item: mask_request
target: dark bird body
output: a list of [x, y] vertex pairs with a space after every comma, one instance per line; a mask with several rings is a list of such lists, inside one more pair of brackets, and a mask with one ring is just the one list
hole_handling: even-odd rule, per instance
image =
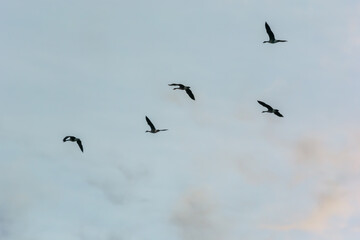
[[77, 142], [78, 145], [81, 151], [83, 152], [83, 147], [80, 139], [73, 136], [66, 136], [63, 140], [63, 142], [69, 141], [73, 142]]
[[189, 86], [186, 86], [182, 84], [178, 84], [172, 83], [174, 84], [167, 84], [170, 86], [178, 86], [177, 88], [173, 88], [173, 90], [179, 89], [180, 90], [185, 90], [188, 95], [191, 99], [195, 100], [195, 98]]
[[279, 111], [278, 109], [274, 109], [269, 105], [261, 101], [258, 101], [259, 104], [267, 108], [268, 109], [267, 111], [263, 111], [262, 113], [266, 112], [273, 113], [278, 116], [280, 117], [284, 117], [283, 116]]
[[265, 24], [266, 31], [269, 37], [269, 41], [265, 41], [262, 43], [269, 43], [274, 44], [280, 42], [287, 42], [287, 40], [276, 40], [274, 34], [271, 29], [269, 25], [268, 25], [266, 21]]
[[146, 120], [151, 129], [149, 132], [148, 130], [145, 132], [156, 133], [160, 131], [166, 131], [169, 129], [156, 129], [155, 127], [148, 117], [146, 115]]

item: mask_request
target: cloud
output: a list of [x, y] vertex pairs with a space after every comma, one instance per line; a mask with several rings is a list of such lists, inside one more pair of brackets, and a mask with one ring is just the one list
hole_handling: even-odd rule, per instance
[[264, 228], [279, 231], [286, 231], [299, 230], [312, 233], [329, 236], [330, 233], [339, 233], [344, 229], [348, 227], [348, 223], [350, 219], [358, 214], [359, 210], [358, 200], [360, 195], [357, 184], [360, 180], [358, 176], [360, 151], [356, 146], [359, 143], [360, 135], [356, 128], [333, 128], [329, 131], [318, 132], [309, 134], [298, 139], [291, 148], [294, 158], [294, 173], [292, 177], [292, 181], [291, 188], [305, 189], [305, 193], [299, 201], [306, 201], [310, 199], [311, 206], [297, 209], [288, 214], [287, 224], [276, 224], [264, 225]]
[[176, 206], [176, 207], [173, 213], [172, 220], [179, 229], [183, 240], [203, 239], [205, 240], [226, 239], [227, 227], [225, 223], [225, 219], [219, 214], [219, 207], [213, 195], [209, 191], [202, 189], [195, 190], [191, 190], [185, 193], [185, 194]]
[[264, 226], [267, 228], [277, 230], [285, 231], [296, 230], [301, 230], [311, 232], [316, 232], [320, 233], [331, 228], [332, 229], [337, 228], [335, 229], [341, 228], [345, 225], [346, 221], [349, 216], [351, 212], [351, 207], [346, 196], [343, 191], [336, 190], [323, 193], [318, 195], [315, 205], [308, 215], [308, 216], [303, 219], [294, 222], [289, 224]]
[[296, 172], [297, 176], [303, 178], [312, 175], [316, 176], [318, 179], [320, 173], [322, 173], [322, 178], [327, 178], [327, 180], [337, 181], [340, 179], [348, 179], [351, 177], [356, 177], [358, 172], [360, 169], [360, 164], [358, 160], [360, 156], [360, 150], [355, 146], [359, 143], [360, 133], [354, 129], [331, 129], [324, 134], [318, 133], [314, 133], [300, 138], [295, 144], [293, 148], [294, 159], [298, 169]]

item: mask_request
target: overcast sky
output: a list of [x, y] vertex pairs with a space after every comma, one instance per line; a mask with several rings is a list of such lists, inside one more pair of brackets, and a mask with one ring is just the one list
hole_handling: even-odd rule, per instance
[[[0, 12], [0, 177], [0, 240], [271, 240], [358, 240], [360, 233], [360, 67], [360, 4], [358, 0], [264, 0], [260, 1], [238, 0], [179, 1], [159, 0], [150, 1], [82, 0], [75, 1], [11, 0], [2, 2]], [[174, 91], [167, 84], [175, 82], [190, 85], [197, 101], [193, 101], [182, 91]], [[278, 39], [287, 39], [288, 43], [262, 44], [268, 38], [264, 26], [266, 20]], [[284, 118], [265, 113], [256, 100], [261, 100], [279, 109]], [[156, 134], [145, 133], [149, 128], [144, 120], [146, 114], [159, 129], [168, 127], [169, 131]], [[82, 138], [84, 154], [75, 143], [62, 142], [63, 136], [72, 135]]]

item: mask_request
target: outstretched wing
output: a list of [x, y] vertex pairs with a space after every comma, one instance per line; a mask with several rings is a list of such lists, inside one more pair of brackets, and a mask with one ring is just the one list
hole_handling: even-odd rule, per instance
[[65, 142], [69, 139], [67, 138], [71, 138], [71, 136], [66, 136], [63, 140], [63, 142]]
[[76, 139], [78, 140], [76, 141], [78, 145], [82, 152], [83, 152], [83, 147], [80, 139]]
[[265, 26], [267, 34], [268, 34], [269, 38], [270, 41], [274, 41], [275, 39], [274, 35], [270, 27], [267, 23], [268, 22], [265, 22]]
[[156, 130], [154, 126], [148, 117], [146, 115], [146, 120], [152, 131]]
[[191, 99], [195, 100], [195, 98], [191, 90], [190, 89], [186, 89], [186, 93], [188, 94]]
[[280, 117], [284, 117], [283, 116], [279, 111], [275, 111], [274, 114]]
[[263, 102], [258, 100], [257, 102], [261, 105], [267, 108], [269, 112], [270, 111], [273, 111], [273, 108], [269, 105]]
[[182, 84], [177, 84], [173, 83], [171, 84], [167, 84], [170, 86], [177, 86], [181, 88], [182, 88], [186, 87]]

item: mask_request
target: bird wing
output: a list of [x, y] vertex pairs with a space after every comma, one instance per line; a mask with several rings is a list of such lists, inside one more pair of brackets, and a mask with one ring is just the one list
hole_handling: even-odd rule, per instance
[[151, 129], [152, 130], [156, 130], [156, 129], [148, 117], [146, 115], [146, 120]]
[[270, 27], [267, 23], [268, 22], [265, 22], [265, 26], [267, 33], [269, 37], [270, 42], [271, 41], [275, 40], [274, 34], [273, 33]]
[[173, 83], [171, 84], [167, 84], [170, 86], [180, 86], [178, 87], [183, 88], [186, 87], [182, 84], [179, 84]]
[[279, 111], [275, 111], [277, 112], [274, 112], [274, 114], [280, 117], [284, 117], [283, 116]]
[[76, 139], [78, 140], [76, 141], [78, 145], [82, 152], [83, 152], [83, 147], [80, 139]]
[[158, 131], [167, 131], [169, 129], [161, 129]]
[[190, 89], [186, 89], [186, 93], [188, 94], [191, 99], [195, 100], [195, 98], [191, 90]]
[[71, 138], [71, 136], [66, 136], [63, 140], [63, 142], [67, 141], [68, 138]]
[[267, 108], [268, 110], [269, 111], [273, 111], [273, 108], [267, 104], [263, 102], [258, 100], [258, 103], [263, 106]]

